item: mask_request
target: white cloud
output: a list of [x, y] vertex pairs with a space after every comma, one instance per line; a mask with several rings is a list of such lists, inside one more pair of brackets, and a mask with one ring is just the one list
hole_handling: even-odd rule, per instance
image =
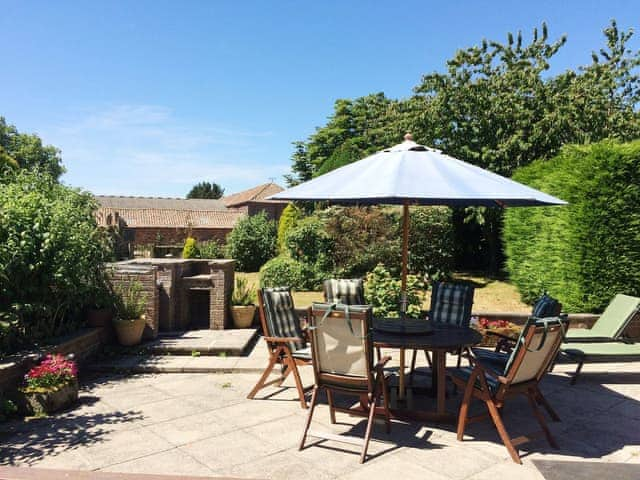
[[82, 112], [42, 134], [45, 141], [61, 148], [67, 172], [63, 179], [66, 183], [103, 194], [183, 196], [194, 183], [204, 180], [214, 181], [222, 185], [229, 193], [254, 186], [274, 178], [281, 183], [281, 177], [289, 170], [288, 158], [272, 160], [268, 158], [269, 146], [274, 140], [272, 132], [266, 131], [255, 132], [216, 125], [205, 125], [180, 119], [169, 108], [153, 105], [116, 105], [101, 109]]

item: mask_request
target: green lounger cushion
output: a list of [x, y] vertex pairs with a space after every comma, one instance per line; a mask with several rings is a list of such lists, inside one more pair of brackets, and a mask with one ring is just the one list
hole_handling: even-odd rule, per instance
[[566, 334], [566, 342], [574, 342], [605, 341], [619, 338], [622, 334], [628, 323], [640, 308], [640, 298], [619, 294], [613, 299], [591, 329], [569, 329]]
[[633, 361], [640, 359], [640, 343], [606, 342], [608, 343], [575, 343], [562, 349], [563, 352], [571, 357], [584, 361], [588, 363], [599, 362]]

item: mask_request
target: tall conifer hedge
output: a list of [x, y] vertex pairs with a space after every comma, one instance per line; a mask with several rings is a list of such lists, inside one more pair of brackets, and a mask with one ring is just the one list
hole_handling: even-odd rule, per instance
[[508, 271], [511, 279], [521, 292], [523, 300], [531, 302], [545, 290], [562, 301], [565, 311], [601, 311], [617, 292], [640, 296], [640, 141], [621, 143], [607, 141], [585, 146], [568, 146], [563, 148], [558, 156], [548, 161], [537, 161], [518, 170], [513, 176], [515, 180], [559, 197], [569, 202], [569, 206], [508, 209], [505, 216], [504, 237]]

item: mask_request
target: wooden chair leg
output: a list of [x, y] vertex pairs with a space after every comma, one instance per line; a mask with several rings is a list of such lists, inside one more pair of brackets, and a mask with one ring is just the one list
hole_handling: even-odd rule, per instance
[[267, 379], [271, 374], [276, 363], [278, 359], [276, 355], [271, 355], [268, 365], [258, 381], [254, 387], [251, 391], [247, 396], [248, 399], [253, 399], [257, 393], [260, 389], [264, 388]]
[[502, 421], [500, 414], [498, 410], [492, 400], [486, 400], [485, 402], [488, 408], [491, 417], [498, 431], [500, 437], [508, 451], [512, 459], [515, 463], [522, 464], [520, 457], [511, 440]]
[[308, 414], [307, 419], [301, 440], [299, 446], [299, 450], [303, 450], [306, 439], [307, 434], [309, 429], [316, 404], [317, 399], [318, 387], [314, 386], [311, 399], [311, 403]]
[[430, 369], [431, 367], [432, 369], [432, 360], [428, 350], [424, 350], [425, 355], [427, 363]]
[[469, 407], [472, 400], [472, 396], [474, 387], [475, 379], [467, 384], [464, 394], [462, 402], [460, 408], [458, 420], [457, 435], [457, 440], [462, 441], [464, 436], [464, 432], [466, 428]]
[[364, 463], [365, 460], [371, 434], [374, 419], [377, 400], [377, 396], [374, 396], [369, 407], [369, 412], [366, 430], [364, 440], [363, 446], [360, 458], [360, 464]]
[[293, 374], [299, 396], [300, 403], [302, 408], [304, 409], [308, 408], [307, 401], [306, 403], [305, 393], [299, 373], [297, 366], [294, 359], [292, 357], [288, 357], [287, 360], [289, 364], [290, 369]]
[[537, 403], [543, 406], [553, 421], [557, 422], [562, 421], [558, 415], [548, 402], [537, 387], [536, 392], [536, 399]]
[[413, 350], [412, 353], [412, 357], [409, 375], [409, 381], [412, 385], [413, 383], [413, 376], [416, 365], [417, 355], [417, 350]]
[[381, 351], [380, 347], [376, 347], [377, 362], [378, 360], [379, 362], [382, 357], [381, 352]]
[[336, 423], [335, 411], [334, 409], [333, 394], [330, 389], [326, 389], [327, 399], [330, 411], [330, 419], [332, 424]]
[[537, 405], [536, 396], [536, 391], [532, 389], [527, 392], [527, 396], [530, 405], [536, 418], [542, 429], [550, 445], [554, 448], [558, 448], [557, 444], [546, 424], [544, 418]]
[[285, 362], [282, 369], [280, 378], [276, 385], [280, 388], [284, 382], [287, 378], [291, 372], [292, 370], [289, 365], [289, 364]]

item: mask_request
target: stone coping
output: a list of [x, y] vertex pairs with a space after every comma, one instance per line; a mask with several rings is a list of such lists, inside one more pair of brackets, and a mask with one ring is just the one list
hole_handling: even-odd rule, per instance
[[236, 477], [218, 476], [214, 477], [174, 475], [120, 473], [112, 472], [65, 470], [23, 467], [16, 467], [0, 466], [0, 478], [3, 480], [61, 480], [65, 479], [82, 480], [187, 480], [241, 480]]

